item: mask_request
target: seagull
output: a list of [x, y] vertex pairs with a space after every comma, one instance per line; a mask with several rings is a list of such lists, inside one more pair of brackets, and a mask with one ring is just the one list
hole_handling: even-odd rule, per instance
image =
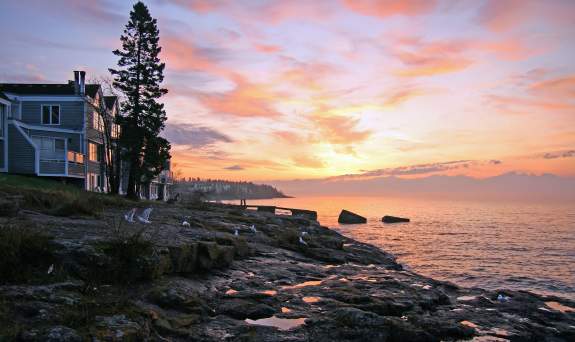
[[299, 243], [306, 246], [308, 245], [303, 239], [300, 235], [299, 239]]
[[47, 272], [47, 274], [51, 274], [54, 270], [54, 264], [51, 264]]
[[499, 294], [497, 298], [498, 301], [501, 302], [505, 302], [509, 301], [509, 297], [502, 294]]
[[252, 224], [249, 228], [250, 228], [250, 229], [253, 233], [257, 233], [258, 232], [256, 228], [255, 229], [255, 225]]
[[190, 223], [186, 221], [183, 221], [182, 224], [182, 226], [186, 227], [190, 227]]
[[132, 209], [124, 215], [125, 220], [130, 223], [133, 223], [134, 221], [134, 216], [136, 212], [136, 208], [134, 208]]
[[234, 234], [234, 236], [239, 236], [239, 234], [238, 229], [235, 229]]
[[146, 224], [150, 224], [151, 222], [150, 220], [149, 222], [149, 217], [153, 209], [154, 208], [146, 208], [142, 213], [141, 215], [137, 216], [138, 220], [142, 223]]

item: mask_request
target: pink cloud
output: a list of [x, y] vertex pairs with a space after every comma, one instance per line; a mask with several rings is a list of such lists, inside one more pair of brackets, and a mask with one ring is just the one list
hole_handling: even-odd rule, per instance
[[196, 94], [200, 103], [213, 112], [218, 113], [241, 117], [268, 117], [272, 118], [282, 115], [272, 107], [273, 102], [282, 96], [274, 92], [266, 85], [251, 83], [241, 76], [237, 74], [232, 77], [236, 85], [234, 89], [228, 92], [216, 94], [212, 93], [208, 94]]
[[313, 120], [321, 133], [321, 138], [333, 144], [346, 145], [365, 141], [371, 136], [372, 132], [368, 130], [360, 130], [356, 128], [359, 120], [351, 117], [343, 116], [330, 116], [324, 117], [320, 116], [316, 116]]
[[533, 84], [530, 88], [531, 92], [539, 96], [544, 96], [552, 98], [568, 100], [575, 98], [575, 75], [571, 75], [563, 77], [543, 81]]
[[508, 30], [519, 25], [529, 18], [530, 13], [529, 8], [532, 3], [530, 0], [488, 0], [480, 10], [478, 17], [478, 22], [491, 31], [500, 32]]
[[260, 52], [265, 53], [276, 53], [281, 51], [283, 49], [282, 48], [276, 45], [266, 44], [254, 44], [255, 49]]
[[351, 10], [362, 15], [384, 18], [395, 15], [413, 16], [430, 13], [436, 6], [437, 2], [434, 0], [404, 0], [400, 1], [392, 0], [344, 0], [345, 6]]

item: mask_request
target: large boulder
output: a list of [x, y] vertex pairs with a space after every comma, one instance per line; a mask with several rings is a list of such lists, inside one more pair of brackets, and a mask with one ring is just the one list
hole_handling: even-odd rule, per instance
[[387, 215], [382, 218], [382, 222], [387, 223], [395, 223], [410, 222], [410, 219], [408, 218], [404, 218], [392, 216], [390, 216]]
[[342, 210], [338, 218], [338, 222], [344, 224], [357, 224], [366, 223], [367, 219], [366, 218], [352, 212], [346, 210]]

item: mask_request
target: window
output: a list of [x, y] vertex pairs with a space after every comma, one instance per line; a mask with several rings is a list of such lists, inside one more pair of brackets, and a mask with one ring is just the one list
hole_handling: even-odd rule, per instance
[[32, 138], [37, 147], [42, 151], [56, 152], [65, 150], [65, 140], [63, 139], [48, 137], [43, 137], [33, 136]]
[[104, 127], [102, 117], [98, 112], [94, 111], [93, 113], [92, 122], [93, 120], [92, 124], [93, 128], [99, 131], [103, 131]]
[[116, 139], [120, 137], [121, 129], [119, 124], [114, 124], [116, 123], [112, 124], [112, 132], [111, 137], [114, 139]]
[[89, 160], [92, 161], [96, 162], [100, 161], [99, 151], [99, 147], [97, 144], [93, 143], [89, 143]]
[[59, 125], [60, 123], [60, 106], [58, 105], [43, 105], [42, 108], [42, 124], [49, 125]]
[[40, 156], [42, 160], [57, 160], [61, 161], [64, 160], [66, 147], [64, 139], [51, 137], [33, 136], [31, 138], [40, 151]]

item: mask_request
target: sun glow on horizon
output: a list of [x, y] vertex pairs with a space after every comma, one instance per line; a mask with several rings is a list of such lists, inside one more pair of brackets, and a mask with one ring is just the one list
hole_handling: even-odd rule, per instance
[[[150, 12], [158, 19], [168, 95], [164, 98], [169, 120], [164, 134], [172, 143], [173, 164], [181, 176], [241, 180], [271, 180], [336, 177], [342, 175], [384, 175], [394, 172], [400, 177], [439, 175], [466, 175], [482, 179], [512, 171], [575, 177], [575, 62], [575, 48], [570, 44], [575, 33], [575, 4], [567, 1], [511, 1], [485, 0], [473, 2], [404, 0], [391, 7], [387, 1], [356, 0], [280, 1], [191, 1], [149, 0]], [[0, 27], [10, 33], [18, 26], [18, 34], [3, 37], [10, 54], [0, 62], [0, 77], [7, 82], [63, 82], [80, 61], [91, 76], [103, 75], [116, 61], [110, 50], [116, 49], [131, 3], [97, 0], [87, 4], [65, 0], [57, 0], [48, 5], [38, 1], [34, 9], [18, 2], [3, 2], [0, 6]], [[31, 17], [30, 24], [23, 27], [17, 20], [25, 14]], [[69, 8], [75, 15], [64, 15], [59, 8]]]

